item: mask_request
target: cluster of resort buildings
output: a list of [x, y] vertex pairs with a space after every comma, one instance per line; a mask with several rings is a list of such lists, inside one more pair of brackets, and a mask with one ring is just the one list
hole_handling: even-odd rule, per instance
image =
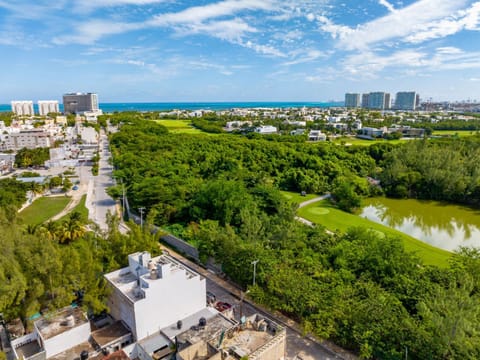
[[285, 359], [286, 332], [284, 328], [271, 319], [259, 314], [244, 315], [241, 310], [234, 307], [220, 312], [207, 297], [206, 279], [167, 254], [152, 258], [148, 252], [138, 252], [128, 256], [128, 266], [104, 275], [110, 291], [108, 301], [109, 313], [101, 317], [89, 319], [76, 304], [54, 313], [39, 314], [33, 321], [33, 331], [25, 335], [23, 325], [19, 320], [6, 325], [10, 340], [3, 338], [7, 343], [3, 345], [12, 359], [37, 360], [70, 360], [74, 359], [115, 360], [241, 360], [281, 360]]
[[[99, 109], [98, 95], [94, 93], [70, 93], [63, 95], [63, 109], [62, 113], [69, 114], [77, 114], [90, 116], [99, 115], [103, 112]], [[38, 110], [36, 113], [33, 101], [29, 100], [11, 101], [11, 109], [14, 114], [24, 116], [33, 116], [37, 114], [43, 116], [54, 113], [61, 113], [60, 109], [59, 102], [55, 100], [39, 100], [37, 103]]]
[[361, 94], [359, 93], [345, 93], [345, 108], [361, 108], [379, 110], [387, 110], [391, 109], [409, 111], [414, 111], [420, 106], [420, 96], [414, 91], [397, 92], [392, 106], [391, 93], [378, 91], [379, 92], [373, 92]]

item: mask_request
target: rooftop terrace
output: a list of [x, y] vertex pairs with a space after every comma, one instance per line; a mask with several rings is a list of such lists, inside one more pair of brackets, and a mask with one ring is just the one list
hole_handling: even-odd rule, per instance
[[45, 340], [61, 334], [66, 331], [78, 326], [88, 323], [88, 320], [83, 312], [80, 308], [76, 308], [68, 307], [56, 313], [44, 315], [44, 316], [35, 322], [35, 326], [43, 338]]

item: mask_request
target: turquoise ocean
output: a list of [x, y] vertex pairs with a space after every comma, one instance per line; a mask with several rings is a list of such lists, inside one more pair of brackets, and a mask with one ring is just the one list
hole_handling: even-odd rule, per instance
[[[323, 108], [343, 106], [344, 102], [183, 102], [164, 102], [148, 102], [144, 103], [100, 103], [99, 107], [106, 113], [129, 111], [157, 111], [180, 110], [198, 110], [202, 109], [209, 110], [226, 110], [234, 108], [291, 108], [314, 107], [319, 107]], [[0, 112], [5, 111], [11, 111], [11, 104], [0, 104]], [[36, 104], [34, 104], [34, 109], [38, 114], [38, 109]], [[60, 103], [60, 111], [63, 111], [63, 105]]]

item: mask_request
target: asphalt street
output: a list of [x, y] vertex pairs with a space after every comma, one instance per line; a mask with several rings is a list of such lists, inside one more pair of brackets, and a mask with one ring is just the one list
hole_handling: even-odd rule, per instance
[[106, 189], [114, 184], [112, 178], [112, 167], [108, 162], [111, 155], [109, 149], [108, 139], [103, 130], [100, 132], [99, 147], [99, 153], [100, 157], [99, 164], [99, 171], [98, 176], [94, 176], [92, 179], [88, 190], [91, 194], [88, 201], [89, 213], [89, 218], [99, 225], [100, 229], [104, 230], [108, 230], [107, 221], [107, 213], [116, 214], [116, 202], [107, 194]]

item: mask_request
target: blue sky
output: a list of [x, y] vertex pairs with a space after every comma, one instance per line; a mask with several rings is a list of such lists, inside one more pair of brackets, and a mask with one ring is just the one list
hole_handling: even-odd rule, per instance
[[7, 103], [14, 99], [60, 99], [64, 92], [90, 91], [98, 93], [100, 102], [159, 101], [313, 101], [342, 100], [345, 92], [396, 91], [416, 90], [425, 99], [443, 100], [480, 99], [480, 1], [460, 0], [227, 0], [220, 1], [208, 0], [189, 1], [172, 0], [0, 0], [0, 64], [1, 70], [0, 103]]

